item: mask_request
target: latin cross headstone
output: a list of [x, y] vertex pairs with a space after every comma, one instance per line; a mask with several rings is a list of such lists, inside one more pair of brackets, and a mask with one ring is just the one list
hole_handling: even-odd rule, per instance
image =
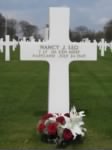
[[31, 42], [34, 42], [35, 40], [33, 36], [31, 36], [30, 39]]
[[25, 38], [27, 37], [23, 37], [22, 41], [26, 42], [29, 41]]
[[70, 97], [69, 92], [69, 64], [73, 61], [96, 61], [97, 59], [97, 44], [96, 42], [90, 43], [92, 42], [86, 43], [79, 42], [81, 43], [75, 42], [71, 42], [69, 39], [69, 27], [70, 9], [66, 7], [52, 7], [50, 8], [49, 19], [49, 39], [48, 41], [40, 42], [35, 41], [31, 42], [27, 41], [20, 41], [20, 59], [23, 61], [47, 61], [49, 64], [49, 80], [48, 107], [48, 112], [55, 113], [65, 113], [69, 112], [69, 101]]
[[0, 41], [0, 48], [2, 53], [4, 49], [3, 47], [5, 47], [5, 61], [10, 61], [10, 46], [12, 46], [12, 48], [14, 51], [18, 43], [16, 40], [10, 41], [10, 39], [9, 35], [7, 35], [5, 36], [5, 40], [4, 42], [2, 38]]
[[0, 41], [0, 52], [3, 53], [3, 43], [2, 45], [3, 41], [3, 38], [1, 38]]
[[112, 53], [112, 40], [109, 45], [111, 51]]
[[84, 38], [82, 41], [86, 43], [90, 43], [90, 40], [88, 38]]
[[98, 46], [101, 52], [101, 56], [104, 56], [105, 54], [105, 52], [107, 48], [107, 46], [109, 46], [107, 42], [103, 39], [101, 39], [101, 40], [98, 44]]

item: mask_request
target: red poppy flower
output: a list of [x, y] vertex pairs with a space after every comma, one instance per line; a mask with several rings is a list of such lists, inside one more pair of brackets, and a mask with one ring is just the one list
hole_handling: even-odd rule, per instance
[[69, 141], [73, 140], [73, 136], [72, 132], [68, 129], [64, 129], [63, 133], [63, 137], [65, 141]]
[[40, 133], [42, 133], [46, 127], [44, 124], [45, 123], [40, 123], [38, 127], [37, 128]]
[[65, 118], [62, 116], [58, 116], [60, 117], [56, 118], [56, 120], [59, 124], [60, 123], [64, 125], [66, 122], [65, 123]]
[[51, 135], [56, 135], [57, 131], [57, 123], [52, 123], [50, 124], [49, 124], [47, 128], [48, 128], [48, 134]]
[[42, 120], [46, 120], [50, 118], [51, 117], [53, 117], [53, 114], [49, 113], [46, 114], [42, 116]]

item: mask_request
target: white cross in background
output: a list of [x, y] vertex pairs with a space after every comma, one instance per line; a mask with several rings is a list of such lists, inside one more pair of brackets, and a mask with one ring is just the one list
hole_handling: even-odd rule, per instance
[[6, 35], [5, 37], [5, 41], [2, 40], [4, 39], [0, 39], [0, 49], [2, 53], [4, 50], [4, 46], [5, 48], [5, 61], [10, 61], [10, 46], [12, 46], [12, 48], [14, 51], [18, 43], [16, 40], [10, 41], [9, 35]]
[[101, 51], [101, 56], [104, 56], [105, 54], [105, 52], [107, 48], [109, 45], [104, 39], [100, 39], [102, 40], [98, 43], [99, 50]]
[[65, 7], [52, 7], [51, 9], [50, 7], [49, 20], [49, 40], [47, 41], [42, 42], [30, 41], [20, 41], [20, 59], [26, 61], [28, 60], [33, 61], [47, 61], [49, 64], [49, 81], [48, 108], [48, 112], [57, 113], [65, 113], [69, 112], [69, 98], [70, 100], [69, 91], [69, 64], [73, 61], [96, 61], [97, 59], [97, 43], [95, 42], [91, 43], [87, 43], [81, 42], [80, 43], [76, 42], [71, 42], [69, 39], [69, 27], [70, 9]]
[[112, 53], [112, 40], [109, 44], [109, 46], [111, 50]]
[[0, 41], [0, 52], [4, 53], [3, 52], [3, 38], [1, 38]]

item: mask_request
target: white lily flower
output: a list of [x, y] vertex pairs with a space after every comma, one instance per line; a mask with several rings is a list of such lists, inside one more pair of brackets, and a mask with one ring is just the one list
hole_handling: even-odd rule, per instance
[[66, 122], [65, 128], [67, 128], [71, 130], [73, 135], [76, 136], [74, 135], [79, 135], [84, 136], [85, 134], [86, 129], [81, 126], [84, 125], [83, 118], [85, 116], [84, 111], [80, 111], [79, 113], [77, 112], [75, 107], [74, 105], [70, 112], [70, 118], [67, 123]]

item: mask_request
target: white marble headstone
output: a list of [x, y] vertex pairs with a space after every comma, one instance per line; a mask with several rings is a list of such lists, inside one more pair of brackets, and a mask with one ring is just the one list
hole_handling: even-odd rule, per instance
[[70, 100], [69, 89], [69, 64], [73, 61], [93, 61], [97, 60], [97, 45], [95, 42], [91, 43], [78, 43], [76, 42], [72, 43], [69, 39], [69, 25], [70, 13], [70, 9], [66, 7], [51, 7], [49, 13], [49, 40], [45, 42], [38, 42], [34, 41], [32, 42], [24, 41], [24, 40], [20, 42], [20, 59], [25, 61], [29, 60], [30, 61], [46, 61], [48, 62], [50, 67], [49, 72], [49, 81], [48, 108], [48, 112], [57, 113], [65, 113], [69, 112], [69, 104]]

